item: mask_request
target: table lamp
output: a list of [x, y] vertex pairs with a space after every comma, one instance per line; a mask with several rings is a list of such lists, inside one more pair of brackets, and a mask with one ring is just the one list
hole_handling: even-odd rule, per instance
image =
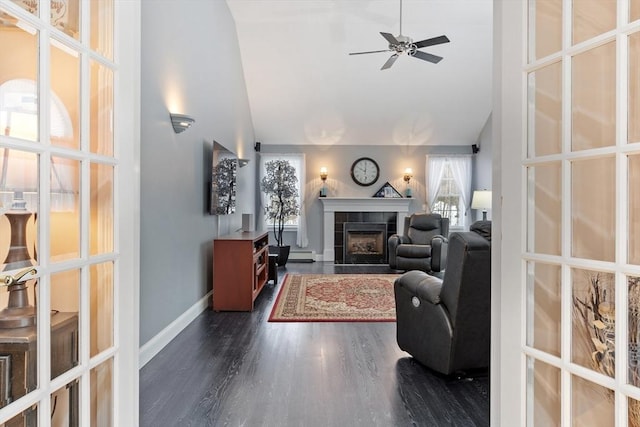
[[[32, 258], [27, 247], [27, 223], [33, 214], [28, 208], [29, 203], [25, 199], [25, 195], [32, 200], [37, 200], [38, 182], [38, 163], [36, 154], [13, 150], [5, 148], [0, 159], [0, 193], [3, 205], [10, 195], [11, 200], [9, 207], [4, 213], [9, 222], [11, 235], [9, 251], [4, 261], [4, 271], [29, 268], [34, 265]], [[0, 328], [13, 328], [35, 325], [35, 307], [29, 305], [26, 282], [15, 281], [7, 283], [9, 295], [8, 306], [0, 312]]]
[[471, 207], [471, 209], [482, 209], [483, 217], [483, 221], [487, 221], [487, 210], [491, 209], [492, 203], [492, 192], [488, 190], [477, 190], [473, 192]]

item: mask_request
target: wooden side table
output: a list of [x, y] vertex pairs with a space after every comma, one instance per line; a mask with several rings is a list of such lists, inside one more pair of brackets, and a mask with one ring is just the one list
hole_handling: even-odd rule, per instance
[[[35, 325], [21, 328], [0, 329], [0, 407], [3, 407], [37, 388], [37, 334]], [[51, 318], [51, 373], [53, 378], [67, 371], [78, 364], [78, 313], [55, 312]], [[78, 426], [78, 384], [74, 382], [69, 385], [69, 426]], [[37, 425], [37, 414], [35, 410], [28, 410], [21, 416], [15, 417], [6, 423], [7, 427]]]

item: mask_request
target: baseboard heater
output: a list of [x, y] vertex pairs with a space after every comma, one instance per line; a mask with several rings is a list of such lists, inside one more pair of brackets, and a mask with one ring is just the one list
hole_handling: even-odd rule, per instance
[[291, 251], [289, 255], [288, 262], [297, 263], [310, 263], [315, 262], [316, 252], [312, 250], [307, 251]]

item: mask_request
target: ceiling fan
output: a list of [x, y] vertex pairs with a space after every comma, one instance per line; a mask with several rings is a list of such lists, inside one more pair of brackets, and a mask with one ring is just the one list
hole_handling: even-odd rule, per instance
[[450, 42], [447, 36], [443, 35], [415, 42], [410, 37], [402, 35], [402, 0], [400, 0], [400, 33], [397, 37], [389, 33], [379, 32], [389, 43], [388, 49], [382, 50], [349, 53], [349, 55], [358, 55], [374, 53], [389, 52], [394, 52], [381, 68], [383, 70], [390, 68], [400, 55], [404, 54], [424, 60], [435, 64], [441, 61], [442, 57], [417, 50], [420, 48], [437, 45]]

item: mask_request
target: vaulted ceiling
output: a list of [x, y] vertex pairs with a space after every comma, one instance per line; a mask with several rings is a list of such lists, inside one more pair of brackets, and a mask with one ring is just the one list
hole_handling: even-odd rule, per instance
[[492, 0], [403, 0], [402, 5], [402, 34], [417, 41], [445, 34], [451, 42], [419, 49], [445, 58], [436, 64], [405, 55], [400, 56], [390, 69], [379, 70], [392, 54], [388, 52], [351, 56], [347, 53], [388, 49], [388, 43], [379, 33], [386, 32], [397, 36], [400, 32], [400, 0], [227, 0], [236, 24], [256, 139], [266, 144], [431, 145], [467, 145], [475, 143], [491, 111], [492, 17]]

